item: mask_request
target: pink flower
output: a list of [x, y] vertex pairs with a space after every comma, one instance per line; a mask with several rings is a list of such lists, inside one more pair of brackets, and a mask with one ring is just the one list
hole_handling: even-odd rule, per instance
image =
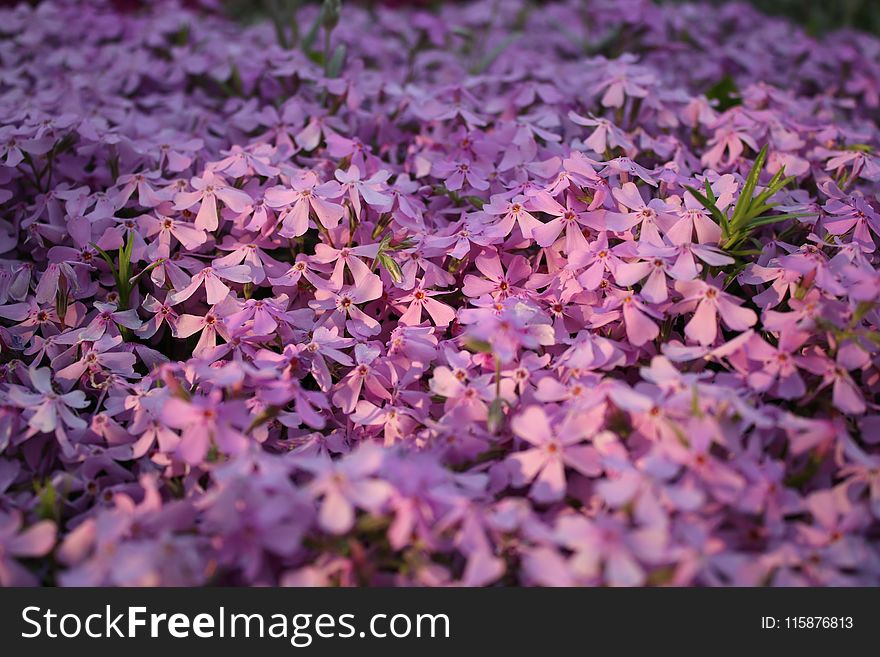
[[667, 232], [674, 224], [676, 218], [670, 213], [674, 210], [664, 200], [654, 198], [645, 203], [635, 184], [627, 181], [620, 189], [615, 189], [611, 192], [619, 204], [632, 212], [606, 212], [605, 217], [605, 224], [609, 230], [621, 232], [639, 226], [639, 240], [651, 242], [656, 245], [664, 245], [659, 231]]
[[282, 226], [279, 235], [286, 237], [297, 237], [304, 234], [309, 229], [309, 214], [311, 209], [324, 228], [331, 229], [337, 226], [344, 213], [342, 206], [329, 201], [340, 197], [344, 192], [337, 181], [320, 182], [317, 175], [311, 171], [306, 171], [299, 177], [290, 180], [290, 188], [283, 186], [275, 186], [265, 191], [265, 204], [272, 208], [284, 208], [279, 216]]
[[465, 182], [477, 191], [488, 190], [490, 185], [487, 179], [489, 174], [488, 168], [480, 163], [466, 159], [456, 161], [441, 161], [434, 164], [432, 174], [439, 178], [444, 180], [446, 188], [451, 191], [461, 190]]
[[722, 291], [714, 285], [698, 280], [693, 281], [678, 281], [675, 286], [677, 291], [685, 298], [671, 309], [675, 312], [686, 311], [696, 307], [695, 313], [685, 328], [685, 335], [703, 346], [715, 343], [718, 331], [718, 315], [729, 330], [744, 331], [757, 323], [757, 316], [751, 309], [741, 307], [734, 297]]
[[348, 367], [354, 366], [354, 362], [349, 355], [345, 354], [341, 349], [349, 348], [355, 344], [355, 340], [351, 338], [344, 338], [339, 336], [338, 329], [334, 328], [319, 327], [314, 330], [310, 341], [301, 345], [301, 351], [311, 358], [310, 365], [310, 370], [317, 383], [326, 393], [332, 385], [332, 376], [327, 364], [327, 358], [341, 365]]
[[176, 397], [169, 397], [161, 409], [161, 421], [167, 426], [181, 430], [180, 440], [174, 454], [185, 463], [194, 466], [198, 465], [204, 461], [212, 444], [222, 453], [229, 455], [241, 454], [247, 446], [247, 439], [241, 432], [250, 421], [243, 403], [223, 402], [221, 391], [215, 390], [207, 395], [199, 395], [187, 400]]
[[248, 194], [227, 184], [222, 177], [207, 169], [202, 177], [193, 177], [190, 182], [195, 192], [180, 192], [174, 196], [175, 209], [180, 210], [187, 209], [200, 202], [200, 207], [195, 220], [195, 228], [210, 232], [218, 229], [217, 200], [221, 201], [233, 211], [239, 213], [244, 211], [253, 201]]
[[425, 310], [434, 322], [437, 327], [445, 327], [455, 318], [456, 314], [454, 309], [448, 305], [434, 299], [433, 297], [445, 293], [441, 291], [432, 291], [423, 289], [422, 282], [417, 282], [416, 287], [412, 292], [401, 297], [397, 301], [401, 304], [409, 304], [405, 311], [401, 314], [400, 323], [409, 326], [419, 325], [422, 320], [422, 311]]
[[176, 331], [178, 315], [170, 305], [161, 302], [148, 293], [141, 307], [153, 316], [149, 319], [139, 328], [135, 330], [136, 335], [144, 339], [149, 339], [158, 332], [163, 323], [167, 324], [173, 335]]
[[[69, 390], [86, 372], [95, 373], [104, 370], [123, 375], [134, 375], [134, 367], [137, 357], [131, 352], [117, 349], [124, 343], [121, 336], [112, 337], [106, 334], [98, 340], [90, 344], [84, 342], [80, 360], [57, 370], [56, 377], [63, 389]], [[54, 360], [52, 366], [56, 366]]]
[[533, 481], [529, 495], [537, 501], [544, 503], [554, 502], [562, 499], [566, 490], [565, 467], [567, 466], [586, 476], [598, 476], [601, 471], [599, 456], [593, 446], [581, 444], [584, 438], [595, 429], [576, 420], [574, 416], [565, 419], [556, 431], [552, 428], [550, 419], [541, 406], [531, 406], [513, 418], [511, 424], [512, 432], [533, 447], [509, 456], [513, 485], [521, 486]]
[[311, 257], [310, 261], [321, 265], [335, 263], [334, 268], [329, 280], [335, 290], [344, 286], [344, 275], [346, 270], [350, 272], [356, 286], [361, 284], [371, 273], [370, 268], [363, 262], [362, 257], [375, 259], [379, 250], [379, 244], [370, 244], [352, 247], [344, 247], [339, 249], [323, 244], [317, 244], [315, 250], [315, 255]]
[[746, 344], [745, 350], [748, 358], [759, 363], [758, 368], [748, 374], [748, 383], [755, 389], [761, 391], [773, 390], [780, 398], [793, 399], [803, 396], [806, 391], [806, 386], [798, 370], [800, 358], [796, 353], [810, 336], [806, 333], [788, 329], [782, 333], [775, 348], [756, 335]]
[[36, 392], [32, 392], [23, 387], [14, 385], [9, 387], [9, 400], [15, 405], [26, 410], [28, 414], [29, 435], [54, 432], [65, 451], [72, 451], [65, 428], [76, 430], [84, 429], [88, 424], [72, 410], [86, 408], [90, 403], [82, 391], [76, 390], [63, 394], [56, 393], [52, 386], [50, 368], [30, 368], [27, 374]]
[[377, 321], [358, 308], [358, 304], [369, 302], [379, 298], [382, 293], [382, 281], [376, 276], [371, 274], [358, 285], [346, 287], [337, 292], [330, 290], [317, 290], [315, 294], [315, 300], [308, 304], [317, 311], [324, 311], [320, 326], [330, 322], [339, 329], [347, 328], [352, 335], [373, 334], [379, 325]]
[[492, 216], [502, 216], [496, 225], [500, 233], [506, 236], [513, 230], [514, 224], [518, 226], [523, 237], [527, 239], [533, 237], [533, 230], [543, 224], [526, 210], [527, 197], [521, 194], [514, 196], [511, 200], [499, 195], [493, 195], [490, 202], [483, 205], [482, 212]]
[[222, 280], [226, 280], [238, 283], [252, 282], [252, 267], [245, 265], [218, 266], [209, 266], [202, 269], [192, 277], [189, 284], [185, 287], [168, 294], [166, 304], [170, 306], [175, 306], [188, 299], [200, 288], [204, 285], [207, 303], [213, 305], [220, 303], [229, 295], [230, 289]]
[[531, 273], [531, 269], [526, 259], [521, 256], [515, 256], [509, 260], [506, 274], [503, 268], [501, 260], [497, 254], [482, 253], [475, 260], [476, 267], [488, 280], [481, 279], [472, 275], [466, 275], [463, 282], [462, 293], [470, 297], [478, 297], [484, 294], [490, 294], [494, 297], [505, 298], [517, 291], [516, 284], [525, 280]]
[[56, 525], [48, 520], [39, 521], [22, 531], [22, 521], [21, 514], [17, 512], [9, 513], [0, 512], [0, 586], [6, 587], [21, 586], [36, 586], [38, 582], [34, 574], [18, 563], [14, 558], [18, 557], [31, 558], [42, 557], [52, 550], [56, 540]]
[[174, 331], [174, 336], [183, 339], [188, 338], [196, 333], [200, 333], [199, 341], [193, 349], [193, 356], [200, 357], [216, 347], [218, 334], [226, 340], [229, 336], [225, 324], [225, 318], [218, 316], [216, 306], [203, 315], [181, 314], [176, 321]]
[[354, 526], [356, 507], [372, 512], [378, 512], [392, 494], [392, 488], [388, 483], [374, 477], [382, 465], [384, 456], [381, 449], [370, 446], [363, 446], [343, 459], [334, 462], [325, 457], [304, 458], [297, 461], [297, 465], [313, 474], [314, 478], [308, 486], [314, 496], [322, 498], [318, 515], [318, 524], [325, 530], [333, 534], [344, 534]]
[[[721, 167], [728, 168], [738, 161], [744, 149], [744, 143], [757, 152], [759, 148], [753, 137], [744, 131], [727, 126], [717, 129], [709, 142], [710, 148], [701, 156], [701, 161], [704, 166], [715, 168]], [[726, 161], [722, 162], [725, 151], [729, 154]]]
[[142, 215], [139, 219], [140, 224], [146, 228], [146, 235], [150, 237], [158, 235], [158, 242], [153, 243], [154, 251], [157, 257], [166, 258], [170, 257], [171, 252], [172, 236], [188, 250], [194, 250], [207, 241], [207, 236], [205, 232], [183, 221], [173, 219], [169, 217], [162, 216]]
[[342, 411], [349, 414], [354, 411], [363, 389], [380, 399], [390, 400], [391, 396], [388, 390], [390, 383], [386, 377], [377, 366], [382, 362], [377, 360], [381, 353], [380, 348], [359, 344], [354, 348], [355, 363], [353, 368], [337, 385], [332, 400]]
[[361, 179], [361, 170], [355, 165], [351, 165], [347, 171], [336, 170], [335, 176], [342, 186], [343, 193], [348, 193], [356, 218], [361, 219], [361, 199], [378, 211], [385, 211], [389, 209], [394, 198], [382, 192], [391, 173], [384, 170], [378, 172], [366, 179]]
[[584, 117], [571, 110], [568, 115], [571, 121], [578, 125], [595, 128], [588, 138], [584, 140], [584, 144], [593, 151], [601, 156], [609, 149], [621, 148], [625, 151], [630, 151], [634, 146], [633, 142], [627, 138], [626, 133], [608, 120], [600, 117]]
[[659, 334], [659, 326], [649, 318], [662, 319], [661, 314], [645, 305], [637, 294], [631, 291], [615, 291], [614, 293], [618, 298], [622, 311], [628, 339], [634, 346], [640, 346], [655, 339]]
[[565, 253], [572, 254], [587, 248], [587, 241], [583, 234], [581, 225], [588, 226], [598, 229], [602, 227], [584, 207], [569, 194], [566, 195], [566, 207], [562, 205], [546, 192], [540, 192], [529, 198], [528, 206], [530, 210], [548, 213], [556, 218], [547, 223], [532, 229], [532, 235], [540, 246], [547, 247], [554, 243], [561, 233], [565, 229]]

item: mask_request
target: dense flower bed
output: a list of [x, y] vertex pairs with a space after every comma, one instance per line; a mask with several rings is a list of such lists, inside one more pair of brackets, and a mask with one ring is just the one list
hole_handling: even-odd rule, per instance
[[867, 35], [834, 34], [820, 41], [743, 6], [655, 5], [640, 0], [545, 3], [499, 0], [447, 5], [438, 11], [348, 7], [308, 28], [318, 8], [302, 10], [298, 44], [267, 21], [244, 27], [211, 12], [165, 2], [118, 14], [110, 3], [55, 1], [0, 12], [0, 584], [143, 585], [255, 584], [340, 585], [877, 585], [880, 581], [880, 274], [878, 270], [880, 41]]

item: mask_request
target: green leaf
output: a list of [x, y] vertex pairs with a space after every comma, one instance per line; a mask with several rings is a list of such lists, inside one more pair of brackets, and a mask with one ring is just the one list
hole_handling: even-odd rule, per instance
[[779, 222], [780, 221], [788, 219], [812, 216], [810, 213], [787, 213], [785, 214], [756, 217], [749, 222], [749, 227], [754, 228]]
[[379, 253], [377, 257], [378, 261], [388, 272], [394, 282], [399, 283], [402, 279], [403, 276], [402, 271], [396, 261], [385, 253]]
[[715, 196], [710, 183], [708, 179], [704, 179], [704, 186], [706, 193], [706, 197], [710, 200], [712, 204], [716, 204], [717, 200]]
[[127, 281], [131, 270], [131, 259], [133, 250], [134, 240], [132, 234], [129, 233], [124, 247], [120, 252], [119, 269], [120, 281]]
[[473, 75], [479, 75], [487, 71], [498, 58], [510, 45], [521, 37], [521, 33], [514, 32], [508, 35], [482, 58], [478, 63], [471, 67], [470, 72]]
[[93, 246], [102, 258], [103, 258], [110, 268], [114, 279], [118, 282], [119, 278], [117, 270], [115, 264], [113, 260], [107, 252], [99, 247], [95, 243], [91, 243], [91, 246]]
[[152, 263], [143, 269], [137, 274], [129, 279], [129, 283], [132, 288], [136, 285], [142, 276], [148, 273], [154, 269], [158, 266], [164, 263], [166, 259], [163, 258], [153, 263]]
[[397, 244], [393, 245], [389, 245], [387, 249], [389, 251], [396, 251], [409, 249], [415, 247], [416, 243], [413, 239], [408, 237], [403, 240]]
[[302, 42], [302, 50], [308, 54], [311, 51], [315, 41], [323, 19], [323, 6], [322, 10], [318, 13], [308, 31]]
[[344, 44], [340, 44], [336, 48], [331, 59], [330, 60], [327, 65], [327, 76], [331, 78], [337, 78], [343, 67], [346, 55], [346, 48]]
[[705, 196], [694, 188], [689, 186], [685, 186], [685, 189], [693, 195], [695, 199], [703, 205], [711, 214], [715, 220], [719, 222], [722, 226], [726, 223], [726, 219], [721, 211], [717, 207], [714, 202], [711, 201]]
[[754, 191], [756, 187], [768, 153], [768, 146], [765, 144], [759, 152], [747, 177], [744, 185], [736, 204], [731, 221], [731, 225], [734, 230], [738, 229], [742, 220], [746, 215], [748, 207], [752, 202]]
[[706, 98], [712, 100], [717, 100], [717, 108], [722, 112], [742, 103], [739, 93], [739, 89], [734, 80], [728, 73], [706, 91]]
[[[754, 207], [765, 204], [768, 200], [795, 179], [795, 176], [791, 176], [773, 181], [757, 196], [753, 200], [752, 206]], [[784, 170], [780, 170], [780, 173]]]
[[489, 342], [472, 338], [465, 338], [463, 342], [463, 346], [470, 351], [478, 353], [492, 353], [492, 348]]
[[38, 502], [36, 510], [36, 515], [43, 519], [58, 522], [60, 518], [60, 507], [61, 497], [51, 480], [47, 478], [44, 483], [38, 481], [34, 481], [34, 489], [37, 494]]
[[504, 424], [505, 416], [504, 407], [504, 400], [500, 397], [496, 397], [490, 405], [487, 418], [487, 429], [494, 435], [498, 433]]

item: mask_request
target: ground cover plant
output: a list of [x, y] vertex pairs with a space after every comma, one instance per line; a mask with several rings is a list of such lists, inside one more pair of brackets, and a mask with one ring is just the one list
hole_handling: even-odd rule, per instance
[[111, 3], [58, 1], [0, 9], [0, 585], [880, 585], [880, 275], [878, 271], [880, 40], [867, 34], [835, 31], [819, 39], [743, 5], [653, 4], [640, 0], [537, 2], [493, 0], [414, 7], [269, 4], [271, 12], [243, 24], [208, 2]]

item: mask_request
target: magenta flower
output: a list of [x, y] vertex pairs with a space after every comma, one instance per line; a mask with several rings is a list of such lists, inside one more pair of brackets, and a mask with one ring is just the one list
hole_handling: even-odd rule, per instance
[[472, 275], [465, 276], [463, 283], [462, 292], [469, 297], [478, 297], [485, 294], [490, 294], [494, 297], [505, 298], [517, 291], [516, 284], [521, 283], [531, 274], [531, 269], [526, 259], [520, 256], [513, 257], [508, 264], [506, 273], [497, 254], [487, 254], [483, 253], [475, 259], [476, 268], [489, 280], [481, 279]]
[[456, 161], [441, 161], [434, 164], [432, 174], [443, 180], [447, 189], [451, 191], [461, 190], [465, 183], [475, 190], [488, 190], [490, 185], [487, 179], [489, 175], [488, 168], [478, 162], [467, 159]]
[[28, 435], [32, 436], [38, 433], [54, 433], [66, 451], [70, 451], [71, 447], [67, 434], [67, 429], [78, 430], [85, 428], [88, 424], [71, 409], [85, 409], [90, 403], [82, 391], [76, 390], [62, 394], [56, 393], [52, 386], [51, 371], [47, 368], [32, 369], [28, 370], [29, 380], [35, 391], [33, 392], [21, 386], [14, 385], [9, 387], [9, 399], [13, 405], [26, 410], [27, 424], [29, 428]]
[[633, 142], [627, 137], [625, 132], [606, 119], [599, 117], [584, 117], [572, 111], [567, 115], [575, 124], [594, 128], [593, 132], [583, 141], [586, 146], [599, 155], [604, 155], [608, 149], [621, 148], [625, 151], [630, 151], [634, 146]]
[[777, 395], [785, 399], [793, 399], [803, 396], [806, 391], [806, 385], [799, 372], [798, 366], [800, 361], [799, 350], [809, 337], [806, 333], [790, 330], [782, 333], [775, 347], [755, 336], [747, 343], [746, 352], [748, 358], [759, 363], [759, 367], [748, 374], [748, 382], [755, 389], [761, 391], [774, 390]]
[[217, 201], [221, 201], [229, 208], [235, 212], [243, 212], [247, 206], [253, 203], [251, 197], [246, 193], [227, 184], [222, 178], [208, 169], [202, 177], [195, 177], [191, 179], [191, 184], [195, 191], [191, 192], [180, 192], [174, 196], [175, 210], [185, 210], [199, 203], [200, 207], [195, 220], [195, 228], [210, 232], [217, 230], [219, 224], [217, 210]]
[[549, 246], [554, 243], [561, 233], [565, 230], [565, 253], [572, 254], [587, 248], [587, 242], [582, 231], [582, 226], [589, 226], [597, 229], [600, 227], [590, 215], [570, 194], [566, 195], [566, 206], [563, 206], [547, 193], [539, 193], [529, 198], [528, 206], [530, 210], [548, 213], [555, 218], [547, 223], [532, 229], [532, 234], [539, 245], [543, 247]]
[[620, 231], [629, 230], [637, 226], [639, 227], [639, 239], [662, 247], [663, 243], [660, 232], [667, 232], [676, 222], [667, 203], [659, 199], [652, 199], [645, 203], [638, 189], [634, 183], [629, 182], [624, 184], [620, 189], [613, 190], [613, 196], [623, 208], [631, 210], [627, 212], [609, 212], [605, 214], [605, 224], [609, 230]]
[[757, 317], [753, 310], [740, 306], [732, 296], [722, 291], [716, 286], [698, 280], [696, 281], [678, 281], [675, 286], [677, 291], [685, 298], [675, 306], [676, 310], [696, 309], [693, 316], [685, 328], [685, 335], [702, 345], [709, 345], [715, 342], [718, 332], [718, 319], [719, 315], [727, 328], [734, 331], [745, 331], [757, 322]]
[[355, 343], [354, 339], [340, 337], [336, 328], [330, 329], [323, 327], [319, 327], [314, 330], [310, 341], [301, 346], [302, 351], [311, 358], [310, 371], [321, 389], [327, 392], [332, 385], [332, 376], [327, 363], [327, 359], [344, 366], [351, 367], [354, 363], [350, 356], [340, 350], [353, 346]]
[[379, 325], [377, 321], [362, 311], [357, 305], [378, 299], [382, 293], [382, 284], [380, 279], [371, 273], [361, 284], [344, 288], [337, 292], [330, 290], [316, 290], [315, 299], [309, 306], [318, 311], [324, 311], [320, 325], [331, 323], [341, 331], [347, 328], [352, 335], [371, 334]]
[[639, 296], [632, 292], [614, 292], [619, 301], [628, 339], [634, 346], [640, 346], [655, 339], [659, 334], [659, 326], [650, 318], [662, 319], [662, 315], [649, 307], [641, 300]]
[[158, 236], [158, 243], [156, 243], [155, 252], [158, 257], [169, 258], [171, 253], [172, 236], [188, 250], [194, 250], [206, 241], [207, 237], [205, 232], [185, 222], [162, 216], [142, 215], [139, 219], [141, 225], [145, 227], [147, 237]]
[[546, 503], [562, 500], [566, 489], [565, 466], [569, 467], [586, 476], [597, 476], [601, 471], [599, 456], [593, 446], [580, 444], [593, 428], [577, 421], [565, 420], [556, 432], [552, 427], [550, 419], [541, 407], [532, 406], [514, 417], [511, 425], [514, 433], [529, 444], [530, 448], [512, 455], [508, 459], [512, 469], [512, 482], [519, 486], [532, 482], [529, 495], [538, 502]]
[[415, 326], [421, 323], [424, 309], [437, 327], [446, 327], [455, 317], [455, 309], [433, 298], [444, 293], [443, 291], [424, 290], [422, 282], [417, 282], [415, 289], [396, 300], [401, 304], [408, 304], [405, 310], [401, 313], [400, 323], [407, 326]]
[[325, 457], [298, 460], [297, 465], [315, 475], [308, 487], [313, 495], [321, 498], [320, 508], [318, 514], [318, 522], [321, 527], [332, 534], [344, 534], [353, 527], [355, 519], [355, 509], [359, 508], [372, 512], [378, 512], [391, 495], [392, 489], [388, 483], [375, 477], [383, 462], [383, 452], [377, 448], [364, 446], [343, 460], [335, 462]]
[[222, 280], [226, 280], [238, 283], [244, 283], [251, 282], [253, 276], [251, 267], [247, 265], [236, 265], [224, 266], [219, 267], [209, 266], [202, 269], [192, 277], [188, 285], [167, 295], [166, 302], [169, 306], [175, 306], [190, 298], [200, 287], [204, 286], [208, 305], [215, 305], [226, 299], [230, 292], [230, 288]]
[[514, 225], [518, 226], [523, 238], [532, 238], [534, 229], [542, 224], [526, 209], [527, 197], [521, 194], [509, 199], [498, 196], [493, 196], [490, 202], [483, 205], [482, 212], [494, 216], [501, 216], [497, 223], [497, 227], [500, 233], [506, 236], [513, 230]]
[[380, 369], [381, 361], [376, 361], [381, 353], [380, 349], [362, 344], [357, 344], [354, 349], [354, 368], [343, 378], [339, 382], [331, 399], [344, 413], [353, 413], [363, 389], [380, 399], [390, 400], [391, 396], [388, 390], [390, 383]]
[[334, 175], [342, 186], [343, 194], [347, 193], [355, 213], [356, 218], [361, 219], [361, 199], [378, 211], [390, 209], [393, 198], [383, 191], [386, 183], [391, 174], [387, 171], [380, 171], [365, 179], [361, 179], [361, 171], [355, 164], [346, 171], [337, 170]]
[[[132, 352], [118, 350], [124, 341], [121, 336], [112, 337], [106, 334], [95, 342], [83, 344], [79, 360], [58, 370], [56, 374], [56, 379], [65, 390], [70, 390], [80, 377], [87, 373], [93, 374], [96, 372], [107, 371], [122, 375], [129, 375], [134, 377], [134, 366], [137, 358]], [[55, 360], [52, 366], [56, 366]]]
[[20, 513], [0, 513], [0, 585], [5, 587], [20, 586], [32, 586], [37, 584], [37, 579], [32, 573], [16, 561], [16, 557], [33, 558], [45, 556], [54, 546], [56, 539], [56, 525], [48, 520], [39, 521], [22, 531], [22, 519]]
[[197, 465], [203, 462], [210, 448], [214, 446], [223, 454], [232, 455], [242, 453], [247, 445], [247, 439], [241, 432], [248, 420], [248, 414], [241, 403], [223, 403], [221, 392], [215, 390], [211, 394], [186, 400], [176, 397], [169, 397], [163, 406], [161, 412], [161, 421], [167, 426], [182, 431], [174, 455], [189, 465]]
[[335, 180], [321, 184], [315, 172], [307, 171], [301, 176], [290, 180], [290, 188], [278, 186], [265, 190], [265, 204], [272, 208], [282, 208], [279, 218], [282, 224], [281, 235], [285, 237], [298, 237], [308, 230], [311, 209], [324, 228], [336, 228], [344, 213], [342, 206], [330, 201], [343, 195], [343, 190]]

